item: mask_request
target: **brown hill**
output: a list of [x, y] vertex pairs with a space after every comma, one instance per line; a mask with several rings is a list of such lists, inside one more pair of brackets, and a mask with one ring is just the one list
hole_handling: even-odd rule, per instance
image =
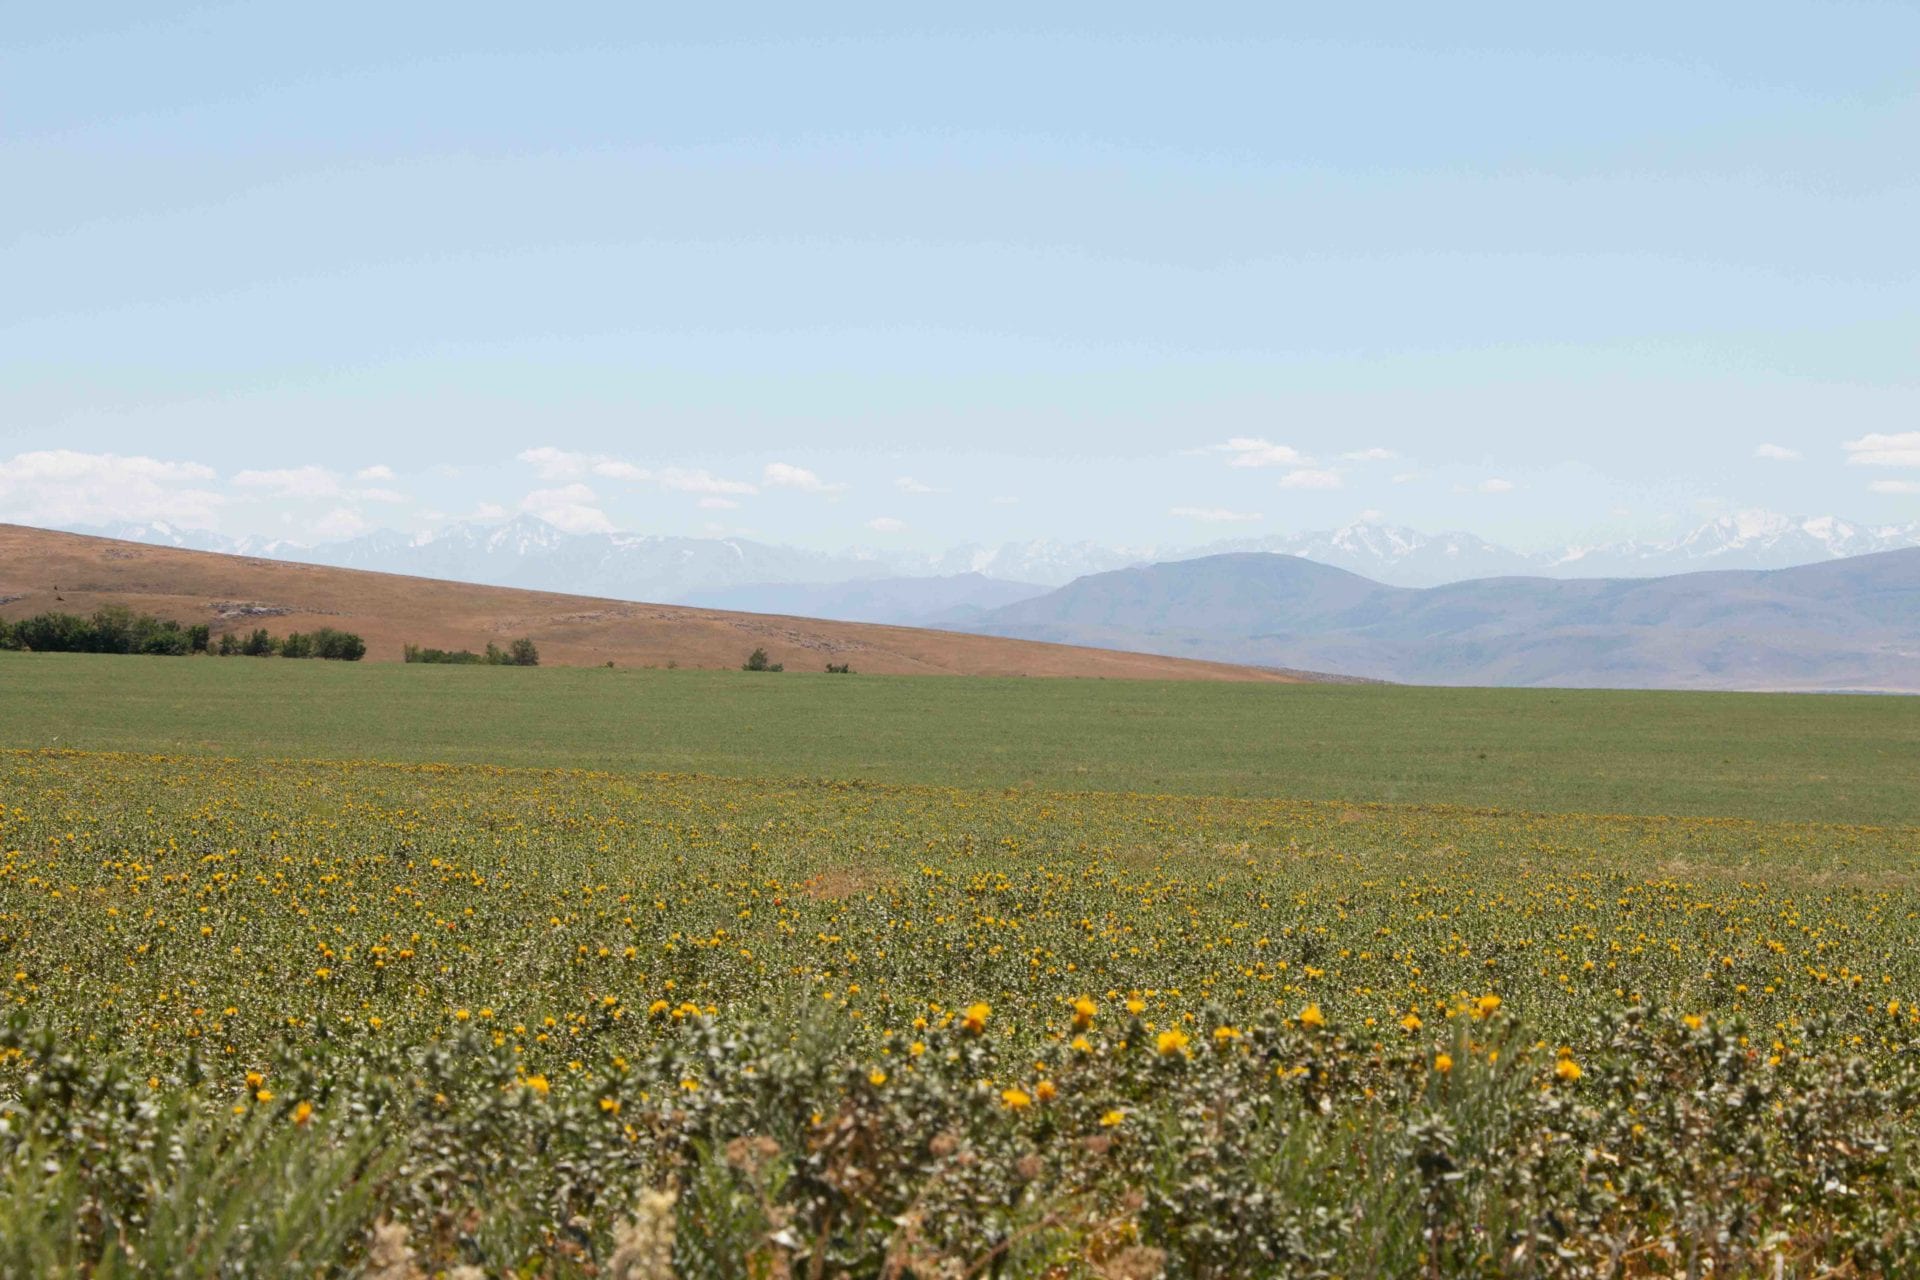
[[0, 523], [0, 616], [13, 619], [51, 610], [85, 614], [104, 604], [119, 604], [186, 623], [208, 622], [216, 633], [265, 626], [276, 635], [328, 625], [361, 634], [369, 645], [368, 661], [400, 661], [404, 644], [474, 649], [524, 636], [535, 639], [544, 663], [560, 665], [735, 667], [758, 645], [791, 670], [819, 671], [828, 660], [850, 662], [857, 673], [1012, 675], [1295, 682], [1315, 678], [1304, 673], [940, 631], [647, 604], [190, 551]]

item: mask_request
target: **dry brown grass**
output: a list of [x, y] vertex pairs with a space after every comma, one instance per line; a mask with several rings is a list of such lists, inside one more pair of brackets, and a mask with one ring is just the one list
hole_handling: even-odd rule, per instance
[[791, 670], [819, 671], [828, 660], [850, 662], [857, 673], [929, 674], [1298, 682], [1307, 676], [1258, 668], [912, 628], [697, 609], [497, 587], [167, 548], [0, 523], [0, 615], [13, 619], [49, 610], [86, 613], [103, 604], [120, 604], [187, 623], [207, 622], [216, 633], [265, 626], [276, 634], [331, 625], [365, 637], [370, 661], [399, 661], [403, 644], [473, 649], [530, 635], [549, 665], [735, 667], [758, 645]]

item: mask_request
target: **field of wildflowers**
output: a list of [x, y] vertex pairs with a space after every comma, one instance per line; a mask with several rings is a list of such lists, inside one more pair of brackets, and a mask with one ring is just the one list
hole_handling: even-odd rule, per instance
[[1099, 793], [735, 781], [685, 776], [16, 751], [0, 754], [0, 1271], [7, 1275], [966, 1276], [1883, 1275], [1920, 1269], [1920, 1166], [1913, 1149], [1920, 1070], [1920, 829]]

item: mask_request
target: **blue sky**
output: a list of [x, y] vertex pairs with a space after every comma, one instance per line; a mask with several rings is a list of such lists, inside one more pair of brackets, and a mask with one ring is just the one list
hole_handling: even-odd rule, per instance
[[1367, 512], [1426, 529], [1463, 528], [1520, 546], [1675, 529], [1744, 507], [1888, 522], [1920, 519], [1920, 8], [1910, 5], [1245, 7], [968, 8], [741, 6], [719, 15], [628, 6], [140, 6], [42, 6], [9, 15], [0, 74], [0, 518], [67, 525], [144, 518], [312, 538], [531, 509], [574, 528], [734, 533], [821, 547], [1063, 537], [1136, 545], [1331, 526]]

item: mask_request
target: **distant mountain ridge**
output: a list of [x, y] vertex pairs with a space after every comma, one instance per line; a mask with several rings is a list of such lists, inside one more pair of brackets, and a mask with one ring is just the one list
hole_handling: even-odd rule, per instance
[[1392, 586], [1431, 586], [1486, 577], [1526, 574], [1563, 578], [1660, 576], [1706, 569], [1774, 569], [1920, 545], [1920, 523], [1870, 527], [1830, 517], [1792, 517], [1766, 512], [1746, 512], [1716, 518], [1672, 539], [1639, 539], [1592, 545], [1570, 545], [1534, 554], [1520, 553], [1464, 532], [1427, 535], [1411, 529], [1363, 521], [1336, 530], [1216, 542], [1175, 560], [1237, 551], [1292, 555], [1350, 570]]
[[[465, 522], [419, 536], [379, 530], [352, 539], [306, 546], [284, 540], [238, 539], [156, 523], [77, 530], [126, 540], [319, 564], [667, 603], [710, 602], [716, 592], [977, 575], [1007, 583], [1055, 587], [1083, 576], [1144, 564], [1243, 552], [1299, 556], [1397, 586], [1426, 586], [1519, 573], [1565, 578], [1654, 576], [1709, 568], [1770, 569], [1920, 545], [1920, 524], [1869, 527], [1830, 517], [1792, 517], [1755, 512], [1716, 518], [1676, 538], [1564, 547], [1528, 555], [1463, 532], [1432, 534], [1369, 520], [1326, 531], [1223, 540], [1194, 547], [1108, 547], [1090, 542], [1032, 541], [962, 546], [934, 554], [858, 549], [832, 554], [737, 538], [700, 538], [624, 533], [569, 534], [528, 514], [502, 522]], [[925, 592], [902, 586], [853, 593], [873, 605], [866, 622], [914, 616]]]
[[968, 628], [987, 634], [1263, 665], [1337, 669], [1353, 675], [1413, 683], [1636, 688], [1847, 690], [1920, 693], [1920, 547], [1774, 570], [1720, 570], [1654, 578], [1566, 579], [1509, 576], [1422, 588], [1395, 587], [1301, 557], [1241, 552], [1086, 576], [1052, 593], [996, 609]]
[[929, 577], [881, 578], [826, 584], [761, 584], [690, 593], [681, 603], [699, 607], [767, 614], [908, 626], [963, 629], [993, 609], [1044, 594], [1048, 588], [987, 577], [977, 572]]

